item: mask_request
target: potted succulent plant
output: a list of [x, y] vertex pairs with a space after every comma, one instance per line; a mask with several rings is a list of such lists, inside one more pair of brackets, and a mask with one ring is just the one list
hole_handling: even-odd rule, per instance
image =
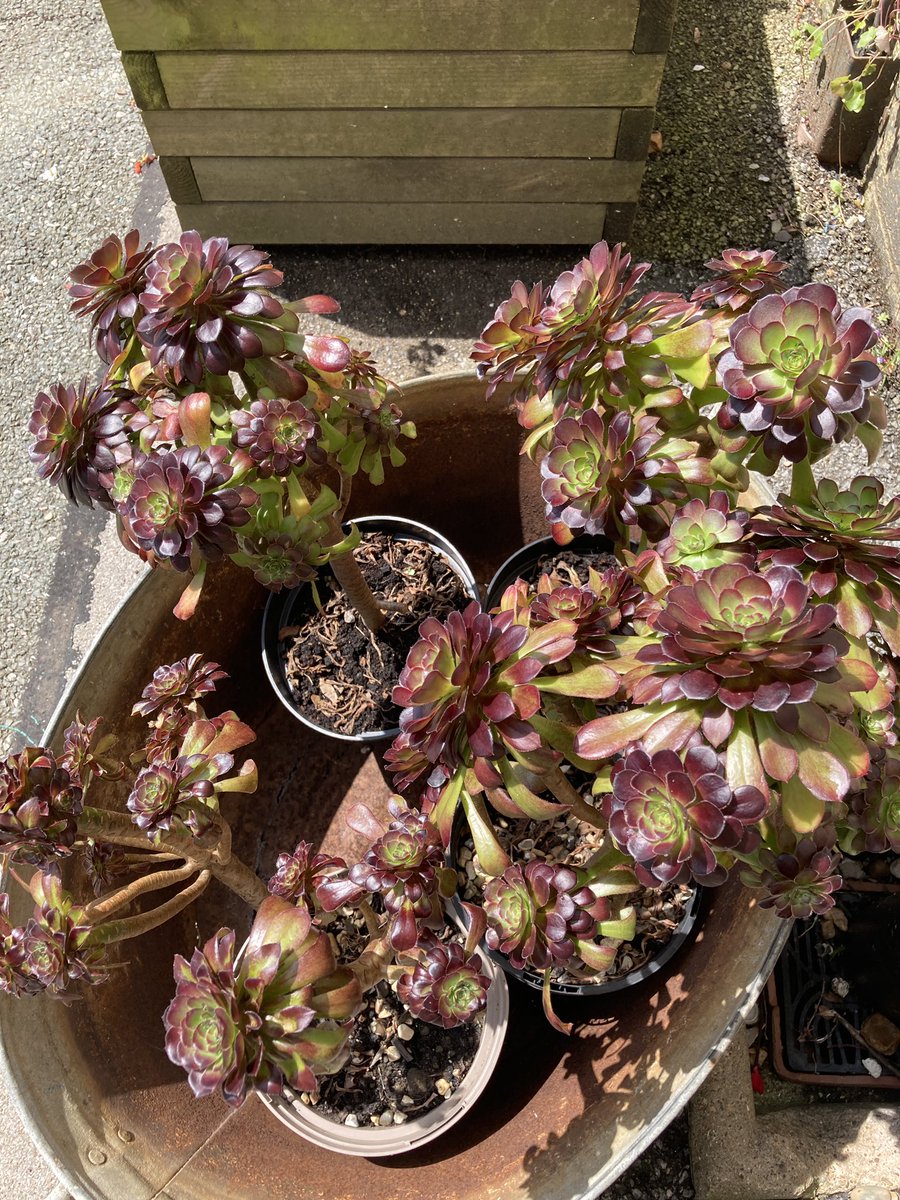
[[[424, 526], [392, 519], [370, 523], [362, 549], [357, 526], [340, 527], [356, 474], [376, 485], [383, 481], [385, 460], [398, 467], [405, 461], [400, 443], [415, 436], [413, 423], [404, 421], [392, 389], [366, 353], [354, 351], [342, 337], [301, 335], [298, 314], [338, 312], [338, 303], [321, 294], [288, 304], [274, 295], [283, 278], [261, 251], [188, 232], [172, 244], [152, 248], [134, 229], [122, 240], [112, 235], [69, 276], [73, 311], [88, 317], [104, 373], [97, 386], [56, 384], [38, 396], [30, 426], [37, 470], [76, 503], [115, 510], [122, 543], [154, 566], [163, 565], [192, 576], [175, 614], [186, 619], [195, 610], [208, 564], [228, 556], [280, 597], [270, 605], [263, 637], [269, 672], [279, 697], [302, 719], [346, 735], [391, 728], [389, 689], [422, 618], [435, 608], [442, 614], [476, 591], [471, 575], [455, 548]], [[309, 586], [327, 563], [321, 597]], [[375, 597], [365, 575], [378, 580], [381, 597]]]
[[[314, 853], [306, 841], [281, 856], [268, 887], [231, 852], [231, 832], [219, 809], [222, 794], [255, 791], [258, 773], [251, 759], [235, 770], [234, 752], [255, 739], [233, 711], [209, 718], [202, 705], [226, 672], [195, 656], [158, 669], [133, 711], [150, 720], [142, 746], [124, 762], [113, 757], [115, 737], [99, 733], [100, 719], [69, 726], [61, 753], [34, 746], [0, 760], [0, 845], [11, 880], [29, 891], [35, 903], [31, 920], [16, 928], [8, 921], [10, 895], [2, 895], [1, 990], [18, 997], [42, 994], [69, 1001], [78, 985], [102, 985], [119, 966], [114, 947], [172, 920], [216, 878], [258, 911], [247, 941], [237, 954], [235, 930], [223, 927], [187, 960], [175, 957], [175, 995], [164, 1016], [166, 1052], [185, 1071], [198, 1098], [219, 1090], [229, 1104], [239, 1105], [253, 1089], [277, 1097], [318, 1101], [322, 1077], [340, 1071], [353, 1055], [353, 1074], [369, 1071], [364, 1037], [373, 1019], [364, 1002], [368, 994], [381, 1013], [389, 997], [399, 1018], [393, 1025], [414, 1071], [422, 1041], [435, 1054], [422, 1025], [438, 1026], [438, 1052], [451, 1056], [436, 1086], [391, 1110], [390, 1126], [410, 1126], [387, 1138], [382, 1101], [373, 1141], [368, 1129], [332, 1135], [326, 1144], [355, 1153], [388, 1153], [429, 1140], [462, 1116], [489, 1078], [506, 1030], [506, 988], [501, 976], [475, 952], [482, 928], [475, 922], [465, 940], [447, 920], [442, 902], [456, 880], [444, 865], [439, 836], [427, 818], [392, 800], [387, 828], [363, 807], [350, 820], [371, 842], [363, 859], [351, 868], [340, 858]], [[124, 807], [89, 807], [85, 801], [100, 779], [125, 793]], [[344, 965], [337, 960], [345, 945], [328, 932], [339, 910], [355, 935]], [[358, 1129], [358, 1113], [335, 1104], [333, 1120]], [[317, 1141], [316, 1126], [281, 1111], [282, 1119]], [[383, 1053], [386, 1029], [370, 1053]], [[334, 1095], [351, 1091], [337, 1084]]]
[[[122, 811], [84, 808], [84, 787], [123, 771], [91, 727], [76, 721], [59, 756], [34, 748], [5, 763], [0, 833], [19, 863], [38, 863], [33, 923], [4, 930], [4, 991], [67, 990], [72, 980], [98, 981], [105, 947], [168, 918], [217, 875], [259, 910], [241, 957], [235, 932], [225, 929], [176, 969], [176, 996], [167, 1013], [167, 1047], [200, 1095], [220, 1089], [232, 1104], [254, 1089], [268, 1094], [281, 1119], [334, 1147], [335, 1130], [380, 1133], [405, 1126], [404, 1109], [343, 1111], [329, 1099], [327, 1080], [342, 1068], [366, 1075], [364, 1050], [352, 1031], [405, 1059], [401, 1047], [415, 1018], [453, 1025], [491, 1007], [487, 949], [541, 985], [546, 1015], [558, 1027], [553, 987], [628, 975], [624, 948], [640, 936], [654, 895], [719, 885], [736, 872], [764, 906], [786, 917], [828, 911], [840, 886], [840, 855], [898, 843], [895, 702], [900, 584], [895, 548], [900, 498], [886, 503], [878, 480], [862, 475], [845, 491], [812, 471], [836, 443], [858, 437], [875, 460], [886, 418], [878, 393], [877, 331], [866, 309], [842, 309], [833, 290], [817, 283], [785, 290], [774, 253], [727, 250], [690, 298], [638, 289], [646, 267], [602, 243], [550, 288], [515, 286], [474, 351], [491, 384], [512, 383], [556, 544], [570, 554], [580, 533], [608, 537], [616, 558], [512, 581], [490, 611], [473, 602], [423, 620], [393, 692], [401, 729], [384, 758], [398, 790], [386, 823], [357, 807], [349, 819], [368, 847], [356, 863], [315, 853], [305, 840], [281, 858], [269, 889], [233, 856], [216, 797], [253, 787], [255, 768], [234, 769], [233, 756], [252, 736], [232, 712], [210, 720], [200, 706], [219, 669], [194, 658], [161, 670], [137, 707], [151, 722]], [[85, 904], [70, 889], [72, 851], [84, 848], [105, 888], [119, 860], [139, 877]], [[45, 453], [60, 479], [94, 485], [70, 433], [46, 415]], [[774, 503], [741, 504], [740, 492], [787, 463], [791, 488]], [[213, 425], [214, 402], [185, 397], [185, 422]], [[148, 913], [130, 911], [142, 898], [176, 884], [183, 890]], [[459, 890], [464, 935], [446, 927], [443, 904]], [[107, 435], [91, 416], [89, 444]], [[455, 1117], [453, 1070], [444, 1082]], [[359, 1020], [366, 990], [374, 1008]]]
[[[610, 912], [594, 908], [610, 872], [652, 888], [684, 881], [718, 885], [736, 863], [767, 904], [787, 914], [830, 902], [841, 820], [879, 756], [870, 737], [883, 726], [894, 695], [893, 634], [871, 637], [877, 621], [892, 623], [893, 605], [884, 575], [844, 557], [837, 572], [846, 524], [868, 537], [863, 555], [878, 563], [892, 554], [877, 539], [894, 537], [875, 481], [865, 476], [845, 495], [826, 480], [817, 486], [811, 468], [838, 441], [858, 436], [875, 457], [886, 415], [877, 394], [876, 328], [866, 310], [842, 311], [833, 290], [818, 284], [784, 290], [774, 253], [727, 251], [689, 301], [667, 294], [638, 295], [636, 285], [645, 270], [603, 244], [547, 290], [516, 285], [474, 351], [490, 378], [515, 382], [520, 421], [529, 431], [523, 450], [541, 458], [542, 490], [555, 539], [565, 545], [581, 530], [612, 535], [623, 565], [567, 588], [545, 575], [535, 587], [513, 583], [491, 615], [472, 605], [462, 614], [424, 626], [394, 696], [404, 707], [400, 734], [386, 757], [402, 791], [416, 788], [448, 844], [457, 805], [466, 814], [481, 872], [495, 877], [484, 890], [490, 944], [542, 969], [548, 1010], [552, 961], [590, 964], [577, 931], [601, 932]], [[501, 820], [555, 818], [561, 811], [607, 835], [587, 865], [512, 864], [492, 830], [486, 800]], [[783, 460], [793, 465], [790, 495], [751, 513], [733, 502], [753, 471], [770, 475]], [[563, 760], [593, 775], [593, 804], [560, 769]], [[804, 529], [821, 543], [804, 548]], [[613, 920], [616, 937], [630, 933]]]
[[825, 19], [803, 22], [801, 34], [808, 46], [810, 58], [818, 64], [811, 84], [809, 118], [815, 154], [824, 162], [852, 166], [860, 160], [874, 135], [900, 69], [897, 47], [900, 40], [900, 6], [896, 0], [841, 0], [825, 6]]

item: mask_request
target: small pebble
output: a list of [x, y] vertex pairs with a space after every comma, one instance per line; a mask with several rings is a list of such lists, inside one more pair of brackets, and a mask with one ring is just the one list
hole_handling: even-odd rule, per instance
[[408, 1120], [408, 1114], [401, 1112], [395, 1112], [393, 1115], [393, 1125], [400, 1125], [404, 1123]]
[[447, 1097], [452, 1092], [452, 1086], [449, 1081], [442, 1077], [437, 1079], [435, 1086], [436, 1089], [441, 1096]]
[[351, 1113], [345, 1118], [343, 1123], [347, 1126], [354, 1128], [359, 1128], [359, 1120], [357, 1116]]
[[900, 857], [899, 857], [893, 861], [890, 867], [890, 873], [895, 879], [900, 879]]
[[376, 1020], [371, 1022], [370, 1029], [374, 1036], [379, 1039], [383, 1039], [387, 1033], [387, 1027], [380, 1021]]
[[397, 1029], [397, 1036], [404, 1041], [410, 1041], [414, 1036], [414, 1030], [408, 1024], [400, 1024]]
[[402, 1056], [398, 1047], [394, 1045], [390, 1045], [385, 1049], [385, 1054], [388, 1059], [395, 1062], [399, 1061]]
[[379, 1117], [378, 1122], [381, 1127], [387, 1127], [394, 1124], [394, 1113], [390, 1110], [385, 1110]]
[[882, 1067], [876, 1060], [868, 1057], [862, 1059], [862, 1064], [866, 1071], [874, 1078], [879, 1078], [882, 1074]]
[[834, 993], [842, 999], [846, 998], [850, 990], [850, 985], [847, 980], [840, 977], [834, 977], [831, 981], [831, 988]]

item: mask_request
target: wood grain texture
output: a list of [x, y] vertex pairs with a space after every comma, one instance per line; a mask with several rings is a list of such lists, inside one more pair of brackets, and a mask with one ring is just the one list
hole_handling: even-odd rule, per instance
[[157, 154], [197, 156], [355, 156], [510, 157], [563, 158], [612, 157], [616, 150], [620, 116], [618, 109], [505, 109], [309, 110], [170, 110], [146, 112], [143, 119]]
[[192, 168], [191, 161], [188, 157], [161, 155], [158, 161], [172, 200], [177, 204], [182, 203], [199, 203], [203, 199]]
[[231, 201], [414, 202], [568, 202], [629, 201], [637, 198], [644, 163], [602, 159], [597, 160], [376, 158], [295, 158], [287, 159], [199, 157], [191, 160], [200, 195], [205, 202]]
[[183, 228], [197, 228], [204, 236], [223, 235], [234, 241], [268, 244], [550, 244], [577, 243], [589, 245], [602, 237], [606, 205], [600, 204], [455, 204], [209, 203], [178, 206], [177, 212]]
[[655, 105], [665, 59], [663, 55], [636, 55], [626, 52], [549, 51], [528, 53], [458, 52], [284, 52], [160, 53], [155, 57], [170, 108], [233, 108], [237, 99], [246, 108], [461, 108], [498, 108], [533, 106], [536, 100], [549, 107], [638, 107]]
[[[119, 50], [444, 50], [629, 49], [633, 47], [640, 0], [440, 0], [378, 0], [179, 0], [101, 0]], [[645, 7], [655, 7], [659, 0], [645, 0]]]
[[151, 53], [136, 53], [128, 52], [121, 55], [122, 65], [132, 91], [137, 107], [142, 110], [159, 110], [168, 108], [168, 102], [163, 84], [159, 73], [155, 55]]

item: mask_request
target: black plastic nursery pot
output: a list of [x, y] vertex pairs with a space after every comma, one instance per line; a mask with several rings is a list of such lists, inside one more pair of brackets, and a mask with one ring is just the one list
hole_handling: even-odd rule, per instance
[[[0, 1000], [3, 1070], [26, 1126], [74, 1200], [378, 1200], [592, 1200], [663, 1131], [702, 1083], [771, 971], [787, 924], [758, 906], [735, 878], [711, 893], [706, 920], [667, 970], [605, 1000], [601, 1013], [586, 1010], [571, 1038], [549, 1029], [537, 993], [516, 985], [504, 1048], [480, 1101], [437, 1141], [389, 1159], [347, 1157], [298, 1138], [254, 1096], [234, 1110], [218, 1097], [194, 1100], [184, 1074], [165, 1055], [162, 1015], [173, 993], [172, 956], [187, 953], [225, 924], [245, 936], [251, 916], [246, 906], [215, 884], [179, 918], [122, 947], [111, 979], [67, 1007], [43, 997]], [[143, 727], [124, 719], [157, 665], [201, 652], [231, 673], [216, 692], [222, 711], [231, 707], [255, 730], [260, 786], [255, 795], [226, 798], [236, 853], [268, 879], [278, 853], [304, 838], [330, 854], [358, 855], [364, 842], [346, 829], [345, 814], [360, 801], [384, 817], [391, 787], [372, 748], [321, 737], [298, 722], [275, 696], [263, 670], [256, 637], [266, 595], [247, 572], [223, 563], [210, 573], [197, 613], [188, 623], [170, 616], [185, 581], [174, 573], [153, 571], [128, 597], [93, 646], [57, 708], [45, 735], [56, 746], [77, 710], [123, 723], [122, 754], [136, 749]], [[515, 548], [545, 532], [536, 470], [518, 455], [522, 436], [503, 389], [488, 402], [475, 375], [464, 374], [407, 384], [402, 407], [419, 428], [405, 464], [379, 488], [357, 487], [351, 517], [388, 510], [438, 527], [461, 548], [479, 581], [487, 581]], [[118, 785], [100, 781], [96, 803], [125, 807]], [[28, 899], [17, 890], [9, 917], [15, 925], [28, 919]]]
[[578, 555], [614, 554], [615, 546], [611, 540], [601, 535], [583, 535], [562, 547], [549, 535], [533, 541], [514, 552], [499, 568], [488, 585], [484, 608], [490, 609], [498, 605], [505, 590], [520, 577], [527, 577], [541, 560], [563, 550]]
[[[315, 722], [302, 712], [286, 677], [279, 642], [279, 632], [283, 627], [295, 624], [305, 608], [311, 604], [311, 585], [305, 584], [288, 592], [270, 594], [263, 617], [261, 632], [262, 659], [265, 672], [278, 698], [288, 711], [307, 728], [335, 739], [364, 745], [391, 739], [399, 733], [399, 726], [395, 726], [352, 734], [340, 733], [321, 723]], [[382, 531], [398, 541], [426, 543], [440, 553], [459, 577], [472, 599], [479, 599], [479, 590], [468, 564], [458, 550], [440, 533], [419, 522], [404, 517], [374, 515], [359, 517], [353, 522], [363, 534]]]
[[[622, 976], [596, 983], [583, 983], [551, 981], [550, 993], [555, 999], [599, 1000], [638, 986], [657, 976], [669, 966], [698, 930], [707, 907], [708, 890], [692, 883], [692, 896], [670, 938], [655, 956], [639, 967]], [[540, 992], [543, 988], [543, 975], [534, 971], [514, 967], [504, 953], [485, 947], [483, 952], [509, 976]], [[464, 821], [459, 817], [455, 823], [447, 860], [454, 870], [458, 869], [459, 846], [464, 827]], [[467, 922], [458, 893], [450, 901], [459, 923], [465, 928]]]

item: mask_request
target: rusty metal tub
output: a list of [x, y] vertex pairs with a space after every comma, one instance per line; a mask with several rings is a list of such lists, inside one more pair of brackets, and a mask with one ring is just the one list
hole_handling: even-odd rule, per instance
[[[535, 994], [515, 988], [510, 1031], [498, 1070], [479, 1104], [445, 1139], [391, 1161], [342, 1158], [301, 1141], [270, 1116], [254, 1096], [238, 1111], [217, 1100], [193, 1101], [183, 1075], [165, 1057], [161, 1017], [172, 991], [171, 960], [225, 923], [246, 929], [249, 916], [231, 896], [212, 888], [185, 917], [122, 949], [123, 970], [68, 1008], [41, 998], [0, 1003], [4, 1071], [31, 1133], [75, 1200], [406, 1200], [578, 1200], [599, 1195], [662, 1130], [699, 1086], [772, 967], [783, 931], [777, 918], [756, 908], [738, 884], [715, 891], [700, 935], [677, 959], [666, 978], [569, 1015], [585, 1019], [571, 1040], [555, 1034], [543, 1021]], [[226, 567], [212, 573], [194, 621], [181, 624], [170, 615], [183, 580], [158, 570], [137, 586], [102, 633], [54, 715], [47, 738], [55, 743], [76, 709], [123, 723], [135, 739], [141, 727], [123, 720], [155, 665], [199, 651], [223, 663], [232, 675], [219, 696], [257, 730], [261, 789], [234, 807], [236, 850], [265, 876], [278, 852], [303, 836], [335, 849], [341, 842], [341, 809], [361, 799], [382, 806], [389, 792], [376, 753], [315, 736], [294, 722], [268, 688], [260, 660], [258, 630], [265, 594], [244, 574]], [[482, 582], [517, 545], [543, 533], [535, 470], [518, 456], [519, 431], [502, 394], [488, 403], [473, 376], [422, 379], [407, 386], [405, 408], [420, 429], [406, 465], [377, 490], [358, 488], [354, 512], [388, 511], [415, 517], [441, 530], [464, 552]]]

